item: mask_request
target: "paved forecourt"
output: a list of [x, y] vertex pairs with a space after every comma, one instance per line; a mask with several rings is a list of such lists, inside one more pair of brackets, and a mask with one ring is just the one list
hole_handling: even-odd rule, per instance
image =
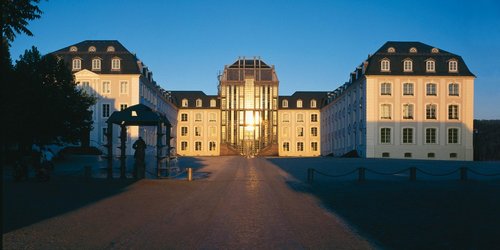
[[7, 233], [3, 235], [4, 249], [33, 248], [68, 248], [72, 249], [119, 248], [259, 248], [285, 248], [292, 249], [315, 248], [356, 249], [370, 249], [374, 246], [347, 226], [338, 216], [322, 208], [319, 201], [303, 190], [307, 187], [264, 158], [247, 159], [240, 157], [202, 157], [195, 160], [201, 167], [198, 171], [209, 173], [208, 178], [192, 181], [142, 180], [131, 185], [125, 191], [80, 208]]

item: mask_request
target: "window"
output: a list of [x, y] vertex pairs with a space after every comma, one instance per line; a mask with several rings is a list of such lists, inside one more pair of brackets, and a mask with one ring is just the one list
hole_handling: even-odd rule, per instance
[[95, 52], [96, 50], [97, 49], [93, 46], [90, 46], [88, 49], [89, 52]]
[[72, 70], [80, 70], [81, 68], [81, 59], [77, 58], [76, 58], [72, 60]]
[[413, 96], [414, 94], [414, 87], [413, 83], [404, 83], [403, 86], [403, 95], [408, 96]]
[[429, 104], [427, 105], [426, 106], [426, 119], [437, 119], [436, 113], [437, 115], [436, 108], [437, 110], [437, 105], [433, 104]]
[[316, 127], [311, 127], [311, 135], [314, 136], [318, 136], [318, 128]]
[[76, 46], [71, 46], [70, 48], [70, 52], [77, 52], [78, 50]]
[[90, 82], [86, 81], [82, 81], [81, 84], [81, 88], [87, 93], [91, 93], [91, 91]]
[[96, 58], [92, 60], [92, 70], [101, 70], [101, 60], [102, 59]]
[[457, 153], [450, 153], [450, 158], [457, 158]]
[[107, 52], [114, 52], [115, 50], [116, 49], [112, 46], [108, 46], [107, 48]]
[[428, 83], [426, 86], [426, 95], [429, 96], [436, 96], [437, 94], [437, 85], [433, 83]]
[[318, 143], [316, 142], [311, 142], [311, 147], [312, 151], [318, 151]]
[[404, 104], [403, 107], [403, 119], [413, 119], [414, 117], [413, 111], [414, 112], [413, 104]]
[[311, 114], [311, 122], [317, 122], [318, 120], [318, 115], [316, 114]]
[[435, 72], [435, 61], [433, 60], [429, 60], [427, 61], [426, 62], [426, 71], [429, 72]]
[[402, 142], [406, 144], [414, 143], [413, 142], [413, 128], [403, 128], [403, 138]]
[[126, 81], [121, 81], [120, 84], [120, 94], [128, 94], [128, 82]]
[[181, 127], [181, 136], [187, 136], [188, 134], [188, 128], [186, 127]]
[[111, 85], [109, 81], [103, 81], [102, 84], [102, 93], [105, 94], [110, 94], [111, 92]]
[[312, 108], [316, 108], [317, 106], [317, 104], [316, 99], [315, 101], [314, 99], [310, 101], [310, 107]]
[[391, 142], [391, 128], [381, 128], [380, 138], [380, 142], [383, 144], [390, 144]]
[[202, 121], [202, 114], [200, 113], [196, 113], [195, 116], [195, 121], [198, 122]]
[[450, 85], [449, 83], [449, 96], [459, 96], [459, 84], [455, 83], [451, 83]]
[[389, 104], [383, 104], [382, 103], [380, 112], [381, 119], [391, 119], [391, 105]]
[[389, 53], [394, 53], [396, 51], [394, 47], [389, 47], [387, 51]]
[[302, 152], [300, 151], [304, 151], [304, 143], [302, 142], [297, 142], [297, 151]]
[[202, 107], [202, 100], [201, 99], [197, 99], [196, 102], [196, 107]]
[[448, 108], [448, 119], [459, 119], [458, 112], [458, 105], [449, 105]]
[[412, 61], [407, 59], [408, 60], [404, 60], [404, 72], [411, 72], [412, 70]]
[[111, 69], [114, 70], [120, 70], [120, 59], [116, 58], [114, 59], [112, 59], [112, 65]]
[[210, 141], [209, 144], [209, 151], [215, 151], [216, 149], [216, 142], [212, 141]]
[[304, 128], [302, 127], [298, 127], [297, 130], [297, 136], [299, 137], [303, 137], [304, 135]]
[[286, 113], [284, 114], [283, 114], [282, 118], [283, 122], [289, 122], [289, 115], [290, 114]]
[[120, 111], [126, 110], [125, 109], [129, 106], [126, 104], [120, 104]]
[[449, 128], [448, 131], [448, 143], [451, 144], [457, 144], [459, 140], [458, 137], [458, 128]]
[[195, 136], [201, 136], [201, 127], [195, 126], [194, 128]]
[[209, 128], [210, 136], [215, 137], [217, 135], [217, 131], [215, 126], [210, 126]]
[[383, 157], [385, 158], [390, 157], [390, 153], [388, 152], [383, 152], [382, 154], [382, 158]]
[[303, 101], [301, 100], [297, 100], [297, 108], [302, 108], [303, 106]]
[[188, 146], [188, 142], [186, 141], [182, 141], [181, 144], [181, 151], [186, 151]]
[[215, 99], [211, 99], [210, 102], [210, 107], [216, 107], [216, 100]]
[[282, 106], [283, 108], [287, 108], [288, 106], [288, 100], [284, 99], [282, 102]]
[[290, 151], [290, 147], [289, 142], [284, 142], [283, 145], [283, 151], [287, 152]]
[[304, 114], [297, 114], [297, 122], [304, 122]]
[[188, 121], [188, 114], [184, 113], [182, 113], [181, 116], [181, 121]]
[[386, 72], [390, 71], [390, 61], [388, 59], [384, 59], [382, 60], [381, 61], [381, 71]]
[[452, 60], [450, 61], [449, 62], [449, 72], [456, 72], [458, 71], [458, 67], [457, 64], [458, 64], [456, 60]]
[[435, 158], [435, 153], [431, 153], [433, 152], [427, 154], [428, 159], [429, 158]]
[[428, 144], [436, 144], [437, 142], [437, 129], [435, 128], [426, 128], [425, 137], [425, 142]]
[[198, 141], [196, 142], [195, 143], [195, 151], [201, 151], [202, 149], [202, 142]]
[[216, 120], [216, 114], [214, 113], [209, 113], [209, 122], [215, 122]]
[[110, 104], [102, 104], [102, 117], [106, 117], [105, 118], [110, 116]]
[[417, 49], [415, 47], [411, 47], [413, 48], [410, 48], [409, 52], [412, 53], [417, 53]]
[[181, 104], [182, 107], [188, 107], [188, 100], [186, 99], [182, 99]]
[[381, 95], [391, 95], [391, 84], [389, 83], [382, 83], [381, 86]]
[[431, 53], [439, 53], [439, 49], [435, 48], [432, 48]]
[[103, 127], [102, 130], [102, 140], [103, 142], [107, 142], [107, 138], [108, 134], [107, 136], [108, 132], [108, 128], [107, 127]]
[[405, 152], [404, 155], [405, 158], [411, 158], [412, 157], [412, 153], [408, 152]]

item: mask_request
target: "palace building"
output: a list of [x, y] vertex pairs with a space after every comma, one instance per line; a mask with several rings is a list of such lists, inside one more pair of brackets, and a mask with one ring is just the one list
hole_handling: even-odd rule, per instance
[[[218, 77], [219, 82], [217, 95], [208, 95], [200, 91], [167, 91], [157, 85], [147, 67], [117, 41], [85, 41], [51, 53], [65, 61], [74, 73], [76, 82], [89, 93], [97, 97], [97, 104], [92, 107], [94, 114], [94, 127], [89, 136], [90, 145], [99, 147], [105, 142], [106, 120], [112, 112], [140, 103], [166, 115], [172, 125], [172, 144], [176, 146], [174, 153], [183, 156], [253, 155], [300, 156], [355, 156], [367, 158], [394, 158], [450, 160], [473, 160], [472, 130], [473, 120], [474, 76], [460, 56], [419, 42], [388, 42], [362, 62], [349, 76], [349, 81], [332, 91], [298, 91], [289, 96], [279, 95], [279, 81], [275, 67], [258, 58], [239, 58], [233, 63], [225, 66], [223, 71]], [[129, 130], [127, 143], [131, 144], [138, 136], [143, 136], [150, 147], [155, 145], [155, 128], [137, 127]], [[131, 145], [127, 145], [129, 153]]]

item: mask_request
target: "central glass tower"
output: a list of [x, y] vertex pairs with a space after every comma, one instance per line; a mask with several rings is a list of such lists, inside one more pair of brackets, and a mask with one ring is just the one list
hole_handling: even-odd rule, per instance
[[222, 142], [240, 151], [241, 154], [248, 155], [253, 155], [277, 142], [277, 115], [278, 88], [279, 82], [273, 65], [269, 66], [259, 58], [247, 59], [243, 57], [239, 59], [231, 65], [226, 65], [223, 72], [219, 77], [218, 93], [221, 100], [221, 136]]

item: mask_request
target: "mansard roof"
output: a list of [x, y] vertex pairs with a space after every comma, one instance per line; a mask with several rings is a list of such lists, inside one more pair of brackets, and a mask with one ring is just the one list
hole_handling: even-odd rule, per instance
[[[94, 72], [101, 74], [141, 74], [137, 57], [129, 51], [117, 40], [88, 40], [75, 44], [71, 45], [51, 53], [49, 53], [64, 60], [70, 69], [73, 58], [80, 58], [82, 62], [81, 68], [92, 71], [92, 59], [97, 58], [101, 58], [101, 69]], [[115, 58], [120, 58], [120, 70], [111, 70], [111, 61]], [[95, 52], [90, 52], [89, 49], [91, 46], [95, 47]], [[108, 47], [112, 47], [114, 51], [108, 51]], [[71, 51], [71, 48], [76, 48], [76, 51]]]
[[[388, 41], [367, 59], [368, 64], [364, 75], [414, 75], [437, 76], [475, 76], [470, 71], [461, 56], [449, 52], [420, 42], [410, 42]], [[413, 61], [413, 68], [412, 72], [403, 72], [403, 62], [405, 59], [409, 59]], [[390, 72], [385, 72], [381, 71], [381, 60], [386, 59], [390, 60]], [[435, 72], [426, 72], [426, 60], [435, 60]], [[449, 72], [448, 63], [451, 60], [456, 60], [458, 63], [458, 72]], [[395, 52], [388, 52], [389, 48], [393, 48]], [[409, 52], [412, 48], [416, 49], [416, 52]]]
[[[178, 108], [199, 109], [205, 109], [209, 108], [216, 109], [220, 108], [220, 101], [218, 100], [218, 96], [214, 95], [207, 95], [202, 91], [171, 91], [172, 101], [172, 103], [178, 107]], [[188, 102], [188, 107], [182, 107], [182, 100], [187, 98]], [[200, 107], [196, 107], [196, 100], [201, 98], [202, 102], [202, 106]], [[210, 100], [215, 100], [216, 102], [216, 106], [214, 107], [210, 107]]]
[[[328, 92], [324, 91], [296, 91], [295, 93], [290, 96], [279, 96], [278, 100], [279, 104], [279, 109], [319, 109], [321, 108], [323, 103], [323, 99], [327, 97]], [[297, 108], [297, 100], [302, 100], [303, 104], [302, 108]], [[288, 107], [283, 107], [283, 102], [281, 101], [286, 100], [284, 99], [288, 100]], [[311, 107], [311, 100], [314, 100], [312, 99], [316, 100], [316, 107]]]
[[232, 64], [228, 67], [231, 68], [272, 68], [259, 58], [249, 59], [248, 59], [244, 57], [237, 60]]

